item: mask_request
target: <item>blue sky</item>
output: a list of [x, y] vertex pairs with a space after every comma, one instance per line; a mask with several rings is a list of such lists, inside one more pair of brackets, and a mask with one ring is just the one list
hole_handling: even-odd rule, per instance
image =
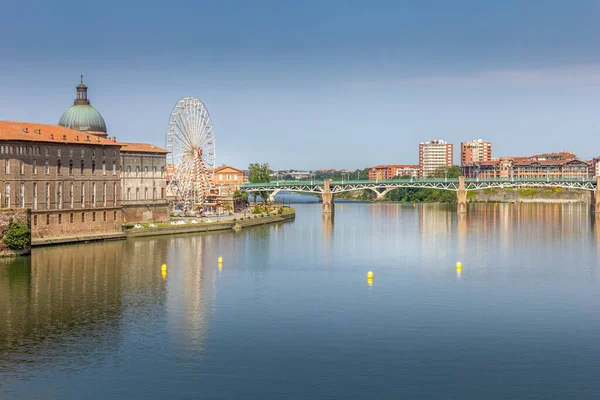
[[600, 1], [592, 1], [340, 1], [204, 1], [150, 2], [144, 1], [62, 2], [4, 0], [0, 6], [3, 16], [0, 35], [0, 119], [56, 124], [63, 111], [71, 105], [80, 73], [84, 72], [93, 105], [104, 115], [110, 133], [120, 140], [148, 142], [163, 145], [169, 112], [179, 97], [196, 96], [205, 101], [215, 124], [218, 162], [245, 168], [249, 162], [269, 162], [274, 169], [359, 168], [381, 163], [418, 163], [418, 142], [441, 138], [455, 144], [457, 162], [460, 141], [481, 138], [492, 141], [494, 156], [524, 155], [569, 149], [585, 159], [600, 155]]

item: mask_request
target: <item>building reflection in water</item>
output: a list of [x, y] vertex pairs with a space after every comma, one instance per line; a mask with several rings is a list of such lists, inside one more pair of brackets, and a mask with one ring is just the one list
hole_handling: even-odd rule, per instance
[[[463, 277], [467, 270], [470, 274], [474, 267], [481, 271], [504, 260], [507, 269], [524, 267], [531, 264], [545, 263], [544, 258], [546, 254], [556, 254], [556, 249], [562, 249], [567, 254], [584, 255], [588, 245], [587, 232], [592, 231], [600, 253], [600, 219], [594, 216], [590, 218], [589, 209], [585, 204], [548, 204], [530, 203], [506, 204], [470, 204], [467, 215], [458, 214], [441, 205], [423, 205], [418, 209], [421, 239], [421, 260], [436, 265], [445, 265], [449, 268], [460, 260], [463, 264]], [[547, 265], [556, 265], [551, 260], [547, 260]], [[456, 241], [451, 237], [456, 233]]]
[[122, 311], [122, 258], [118, 250], [123, 244], [114, 242], [98, 246], [76, 246], [35, 249], [31, 256], [1, 262], [0, 273], [0, 352], [9, 358], [9, 363], [22, 364], [34, 358], [36, 363], [51, 363], [63, 357], [75, 357], [93, 354], [115, 347], [118, 343]]
[[323, 241], [325, 256], [331, 256], [331, 251], [333, 235], [334, 223], [334, 213], [323, 213], [322, 216]]

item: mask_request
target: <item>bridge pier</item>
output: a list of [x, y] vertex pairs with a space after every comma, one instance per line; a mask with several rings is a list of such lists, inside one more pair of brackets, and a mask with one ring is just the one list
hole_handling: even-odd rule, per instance
[[600, 176], [596, 176], [596, 188], [595, 190], [591, 192], [590, 210], [592, 214], [600, 213]]
[[331, 192], [330, 187], [331, 183], [331, 179], [324, 179], [324, 188], [322, 194], [322, 213], [325, 214], [334, 212], [334, 202], [333, 195]]
[[275, 201], [276, 195], [282, 190], [280, 189], [275, 189], [269, 196], [269, 202], [274, 203]]
[[467, 211], [467, 193], [465, 183], [465, 179], [464, 175], [459, 177], [459, 182], [457, 194], [457, 198], [458, 202], [457, 207], [457, 212], [462, 213], [466, 213]]

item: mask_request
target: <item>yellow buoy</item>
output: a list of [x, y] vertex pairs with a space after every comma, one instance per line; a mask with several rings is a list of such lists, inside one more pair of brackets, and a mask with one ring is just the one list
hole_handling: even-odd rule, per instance
[[367, 274], [367, 278], [369, 279], [373, 279], [374, 275], [372, 271], [369, 271]]
[[343, 204], [339, 207], [342, 209], [344, 208]]
[[218, 263], [222, 263], [223, 262], [223, 258], [222, 257], [218, 257], [218, 261], [217, 259]]
[[166, 280], [167, 272], [166, 270], [162, 270], [161, 273], [161, 275], [164, 281], [165, 278]]
[[167, 266], [166, 264], [162, 264], [161, 269], [163, 271], [167, 271]]
[[372, 287], [373, 283], [373, 278], [367, 278], [367, 283], [369, 287]]
[[456, 265], [456, 269], [458, 270], [462, 270], [462, 264], [461, 262], [457, 262]]

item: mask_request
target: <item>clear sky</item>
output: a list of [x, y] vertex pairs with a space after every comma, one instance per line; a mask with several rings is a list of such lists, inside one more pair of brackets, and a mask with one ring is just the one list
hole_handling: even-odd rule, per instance
[[585, 159], [600, 155], [600, 0], [568, 0], [340, 1], [336, 0], [268, 1], [74, 1], [4, 0], [0, 5], [0, 119], [56, 124], [64, 110], [72, 104], [80, 73], [84, 72], [92, 104], [104, 115], [110, 134], [123, 141], [140, 141], [163, 145], [169, 113], [179, 97], [196, 96], [206, 102], [215, 126], [218, 162], [244, 168], [251, 162], [269, 162], [274, 169], [360, 168], [377, 164], [418, 162], [418, 142], [441, 138], [455, 144], [455, 162], [459, 162], [460, 141], [480, 138], [492, 141], [494, 156], [524, 155], [569, 149]]

